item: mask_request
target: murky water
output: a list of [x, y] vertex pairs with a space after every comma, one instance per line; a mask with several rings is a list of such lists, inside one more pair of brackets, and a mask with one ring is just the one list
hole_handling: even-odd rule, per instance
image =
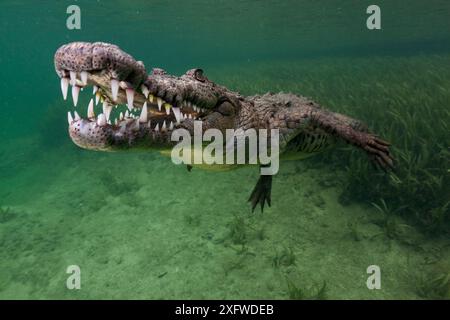
[[[380, 1], [382, 30], [366, 29], [367, 9], [371, 1], [210, 1], [77, 1], [81, 11], [81, 30], [66, 29], [68, 1], [2, 1], [0, 5], [0, 98], [0, 139], [0, 298], [151, 298], [259, 298], [406, 299], [449, 298], [450, 244], [449, 200], [450, 8], [448, 1]], [[247, 95], [282, 90], [308, 96], [328, 108], [362, 120], [381, 136], [392, 142], [398, 168], [392, 174], [374, 170], [363, 153], [343, 145], [328, 153], [303, 161], [282, 163], [280, 172], [274, 179], [271, 208], [253, 215], [246, 201], [259, 175], [254, 167], [219, 174], [197, 170], [190, 172], [155, 153], [100, 153], [79, 149], [68, 138], [66, 115], [73, 103], [62, 100], [52, 55], [60, 45], [73, 41], [101, 41], [114, 43], [146, 64], [147, 70], [159, 66], [176, 75], [194, 67], [202, 67], [211, 80]], [[67, 266], [78, 265], [82, 271], [80, 291], [66, 288]], [[379, 265], [381, 272], [381, 290], [369, 290], [366, 285], [369, 265]], [[91, 95], [89, 89], [81, 93], [78, 111], [84, 114]]]

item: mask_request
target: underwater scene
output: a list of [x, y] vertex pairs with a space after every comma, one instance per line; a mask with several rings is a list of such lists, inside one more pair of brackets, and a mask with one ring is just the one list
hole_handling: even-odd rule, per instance
[[[447, 0], [375, 1], [357, 0], [323, 1], [292, 0], [276, 1], [208, 0], [174, 1], [46, 1], [4, 0], [0, 2], [0, 120], [0, 299], [450, 299], [450, 4]], [[147, 130], [153, 137], [169, 133], [181, 123], [187, 126], [197, 118], [217, 129], [251, 122], [241, 110], [247, 110], [253, 119], [270, 119], [253, 127], [278, 127], [285, 142], [314, 156], [280, 160], [279, 171], [267, 182], [256, 165], [230, 170], [213, 170], [176, 164], [157, 148], [114, 146], [104, 135], [133, 134]], [[184, 114], [176, 114], [179, 87], [197, 99], [196, 105], [183, 98]], [[142, 103], [122, 119], [130, 100], [129, 89], [136, 94], [131, 104], [144, 99], [150, 113], [141, 113]], [[120, 108], [105, 111], [101, 104], [88, 107], [95, 96], [102, 101], [122, 101]], [[118, 99], [109, 83], [117, 76], [121, 80]], [[94, 96], [91, 84], [76, 94], [73, 88], [88, 83], [97, 84]], [[79, 272], [78, 288], [69, 287], [73, 273]], [[86, 44], [58, 50], [61, 46], [75, 42]], [[324, 141], [337, 141], [321, 153]], [[80, 132], [79, 124], [89, 126], [89, 133]], [[83, 75], [82, 66], [97, 63]], [[173, 121], [166, 120], [163, 104]], [[173, 104], [167, 99], [174, 89]], [[106, 66], [103, 57], [115, 62]], [[120, 126], [121, 121], [138, 127]]]

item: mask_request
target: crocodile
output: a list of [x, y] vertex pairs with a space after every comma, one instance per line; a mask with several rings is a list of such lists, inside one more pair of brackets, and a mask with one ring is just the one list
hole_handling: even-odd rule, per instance
[[[212, 128], [224, 132], [228, 129], [277, 130], [280, 159], [297, 160], [317, 154], [333, 147], [337, 141], [343, 141], [365, 151], [374, 165], [386, 171], [394, 168], [394, 160], [390, 152], [390, 143], [371, 132], [363, 122], [326, 109], [308, 98], [290, 93], [267, 93], [262, 95], [244, 96], [210, 80], [200, 68], [191, 69], [181, 76], [170, 75], [163, 69], [154, 67], [148, 74], [142, 61], [138, 61], [114, 44], [99, 42], [71, 42], [58, 48], [54, 57], [55, 70], [60, 79], [63, 98], [66, 101], [70, 86], [74, 105], [77, 106], [80, 90], [92, 85], [94, 95], [89, 104], [86, 117], [82, 117], [76, 112], [68, 112], [69, 134], [73, 142], [81, 148], [102, 151], [122, 151], [143, 150], [167, 152], [176, 145], [171, 136], [178, 129], [183, 129], [193, 136], [196, 123], [200, 123], [202, 132]], [[272, 174], [261, 174], [248, 200], [253, 211], [259, 205], [263, 211], [265, 204], [271, 206]], [[97, 116], [94, 108], [100, 101], [102, 105], [101, 111]], [[114, 111], [118, 107], [123, 108], [125, 112]], [[118, 116], [112, 121], [113, 113]], [[211, 164], [211, 168], [220, 166]], [[193, 165], [188, 164], [189, 171]]]

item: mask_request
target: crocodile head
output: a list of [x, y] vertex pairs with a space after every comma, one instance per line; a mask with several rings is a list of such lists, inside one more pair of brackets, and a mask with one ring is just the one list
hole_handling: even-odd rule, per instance
[[[74, 116], [68, 112], [69, 134], [74, 143], [83, 148], [97, 150], [120, 150], [133, 148], [165, 148], [171, 144], [170, 137], [174, 129], [181, 128], [192, 130], [194, 121], [213, 122], [215, 128], [225, 129], [233, 126], [233, 118], [240, 106], [240, 96], [210, 81], [203, 73], [202, 69], [191, 69], [179, 77], [167, 74], [163, 69], [155, 68], [148, 74], [143, 63], [138, 61], [115, 45], [99, 42], [93, 43], [75, 42], [61, 46], [56, 52], [54, 59], [56, 71], [61, 80], [62, 98], [67, 99], [68, 90], [71, 85], [73, 104], [77, 105], [79, 92], [84, 88], [92, 85], [95, 98], [90, 101], [86, 117], [81, 117], [76, 111]], [[102, 102], [101, 113], [94, 110], [98, 101]], [[124, 110], [116, 110], [118, 106]]]

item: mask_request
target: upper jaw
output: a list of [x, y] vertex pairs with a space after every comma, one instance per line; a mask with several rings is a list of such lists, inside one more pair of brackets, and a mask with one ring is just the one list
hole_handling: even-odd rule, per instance
[[76, 106], [80, 89], [89, 85], [93, 85], [101, 89], [102, 98], [112, 104], [119, 104], [129, 102], [130, 109], [135, 107], [134, 99], [141, 107], [145, 99], [141, 93], [136, 94], [136, 91], [147, 77], [147, 73], [144, 64], [136, 60], [115, 45], [99, 42], [92, 43], [84, 42], [74, 42], [62, 46], [57, 50], [54, 57], [55, 67], [57, 73], [61, 79], [61, 88], [64, 99], [66, 99], [69, 85], [72, 85], [72, 95], [75, 107]]
[[62, 46], [56, 51], [54, 59], [56, 71], [60, 77], [70, 77], [70, 71], [81, 73], [84, 72], [99, 73], [111, 79], [115, 79], [126, 82], [135, 88], [139, 85], [146, 79], [147, 75], [144, 64], [136, 60], [131, 56], [114, 45], [101, 42], [90, 43], [86, 42], [74, 42]]

